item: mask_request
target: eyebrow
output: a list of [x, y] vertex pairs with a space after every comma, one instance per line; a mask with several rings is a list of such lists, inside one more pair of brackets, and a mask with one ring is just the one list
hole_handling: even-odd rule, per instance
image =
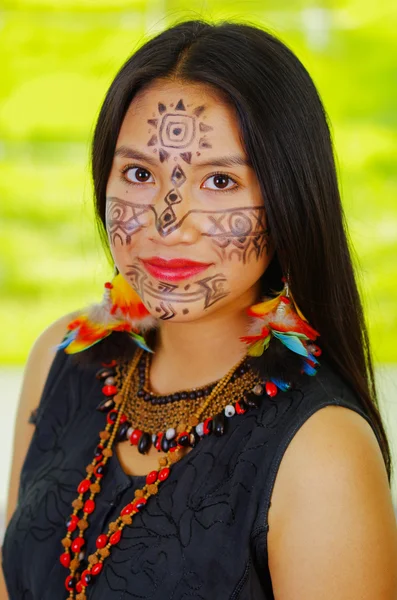
[[[243, 156], [239, 155], [227, 155], [221, 157], [211, 158], [204, 162], [194, 162], [192, 166], [201, 167], [217, 166], [221, 167], [244, 166], [252, 166], [251, 162]], [[155, 166], [158, 164], [158, 160], [149, 155], [142, 152], [132, 147], [122, 145], [115, 150], [114, 157], [119, 156], [123, 158], [127, 158], [146, 161], [149, 164]]]

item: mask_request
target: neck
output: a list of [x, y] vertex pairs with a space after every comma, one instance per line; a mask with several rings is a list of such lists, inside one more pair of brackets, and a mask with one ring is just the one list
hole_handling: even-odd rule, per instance
[[247, 349], [245, 344], [240, 341], [240, 337], [246, 334], [250, 319], [246, 313], [246, 308], [251, 302], [241, 298], [237, 304], [223, 311], [216, 312], [194, 322], [182, 323], [174, 323], [166, 322], [161, 325], [158, 332], [156, 350], [152, 360], [150, 376], [151, 387], [156, 393], [167, 394], [180, 390], [198, 387], [222, 378], [246, 353]]

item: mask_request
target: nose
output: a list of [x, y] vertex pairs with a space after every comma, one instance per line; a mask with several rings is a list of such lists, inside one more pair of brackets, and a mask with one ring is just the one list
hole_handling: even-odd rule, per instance
[[200, 235], [199, 231], [195, 225], [191, 207], [190, 195], [187, 185], [181, 190], [181, 186], [174, 185], [174, 187], [170, 187], [165, 191], [161, 191], [156, 199], [154, 207], [155, 218], [153, 223], [154, 227], [153, 235], [152, 239], [166, 245], [174, 245], [179, 243], [190, 244], [194, 243]]

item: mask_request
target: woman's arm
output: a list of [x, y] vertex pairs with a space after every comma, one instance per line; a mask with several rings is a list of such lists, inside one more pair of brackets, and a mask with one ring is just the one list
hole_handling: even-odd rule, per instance
[[369, 424], [355, 411], [337, 406], [327, 406], [312, 415], [293, 438], [282, 459], [274, 487], [269, 515], [268, 549], [270, 569], [275, 599], [281, 600], [397, 600], [397, 527], [387, 475], [382, 456], [375, 434]]
[[[34, 432], [34, 425], [29, 422], [30, 414], [39, 404], [48, 373], [55, 356], [54, 348], [62, 340], [67, 328], [67, 324], [75, 317], [74, 313], [66, 315], [52, 324], [38, 337], [31, 350], [25, 367], [16, 418], [12, 462], [7, 505], [6, 526], [16, 508], [21, 469]], [[2, 568], [0, 571], [0, 599], [6, 599], [7, 595]]]

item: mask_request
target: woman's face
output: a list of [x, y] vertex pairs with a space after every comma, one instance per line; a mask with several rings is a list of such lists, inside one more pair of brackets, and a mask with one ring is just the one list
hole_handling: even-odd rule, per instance
[[111, 250], [117, 268], [137, 292], [152, 315], [165, 321], [179, 322], [196, 320], [216, 311], [243, 308], [258, 300], [258, 281], [271, 259], [272, 253], [264, 206], [258, 182], [241, 143], [235, 113], [212, 88], [199, 84], [186, 84], [158, 80], [135, 96], [126, 114], [120, 130], [106, 193], [106, 224]]

